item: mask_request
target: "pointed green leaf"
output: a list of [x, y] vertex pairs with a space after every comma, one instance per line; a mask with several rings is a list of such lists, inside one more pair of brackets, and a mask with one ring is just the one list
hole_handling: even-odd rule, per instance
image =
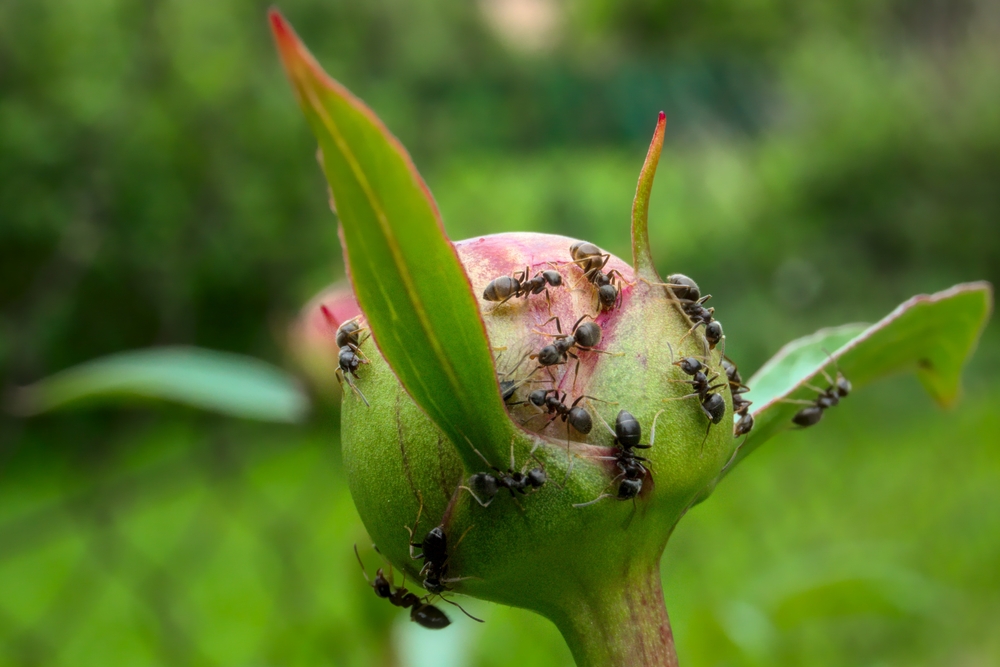
[[822, 330], [786, 345], [747, 382], [752, 390], [745, 396], [754, 402], [754, 428], [727, 471], [775, 434], [792, 426], [791, 418], [805, 406], [784, 402], [784, 399], [815, 400], [816, 393], [804, 385], [811, 384], [824, 390], [829, 384], [822, 374], [834, 375], [839, 368], [856, 390], [882, 377], [904, 370], [915, 370], [922, 384], [934, 400], [944, 406], [952, 405], [958, 395], [962, 369], [974, 350], [992, 308], [992, 288], [987, 282], [961, 284], [933, 295], [916, 296], [905, 302], [881, 321], [871, 326], [857, 324]]
[[278, 368], [254, 358], [197, 348], [170, 347], [124, 352], [93, 360], [60, 372], [15, 392], [11, 407], [18, 415], [35, 415], [85, 401], [119, 402], [139, 398], [164, 400], [233, 416], [276, 422], [299, 422], [308, 410], [308, 400], [296, 381]]
[[666, 120], [665, 112], [660, 111], [657, 123], [645, 161], [640, 173], [632, 210], [632, 240], [633, 266], [637, 275], [653, 282], [659, 282], [660, 278], [655, 268], [651, 253], [648, 235], [648, 216], [650, 195], [663, 144]]
[[503, 406], [487, 337], [471, 287], [451, 243], [446, 238], [435, 203], [404, 148], [368, 107], [323, 72], [288, 24], [275, 10], [271, 12], [271, 24], [284, 65], [304, 113], [320, 145], [320, 159], [341, 224], [342, 239], [356, 296], [380, 350], [406, 390], [449, 437], [469, 463], [482, 467], [468, 443], [502, 461], [513, 427]]

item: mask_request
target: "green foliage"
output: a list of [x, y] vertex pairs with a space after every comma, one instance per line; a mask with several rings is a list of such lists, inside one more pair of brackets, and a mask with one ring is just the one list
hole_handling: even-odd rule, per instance
[[100, 402], [128, 403], [138, 399], [156, 399], [183, 404], [231, 416], [278, 422], [300, 422], [308, 409], [308, 401], [296, 380], [273, 366], [250, 357], [195, 348], [174, 347], [124, 352], [93, 360], [60, 372], [17, 391], [12, 398], [11, 408], [23, 415], [36, 415], [81, 402], [91, 403]]
[[[670, 120], [649, 211], [651, 244], [661, 271], [689, 273], [709, 292], [727, 331], [727, 350], [747, 376], [784, 342], [832, 322], [874, 321], [909, 295], [983, 277], [1000, 283], [998, 58], [991, 2], [621, 3], [591, 0], [565, 14], [561, 39], [550, 52], [525, 55], [506, 51], [477, 11], [483, 3], [290, 0], [280, 3], [334, 74], [367, 100], [409, 148], [437, 196], [451, 238], [522, 229], [581, 236], [625, 257], [629, 250], [620, 230], [653, 113], [664, 108]], [[260, 7], [240, 1], [10, 0], [0, 8], [0, 383], [17, 385], [113, 351], [159, 344], [193, 344], [277, 359], [282, 326], [310, 295], [342, 275], [339, 246], [308, 137], [277, 67]], [[106, 411], [91, 416], [63, 412], [25, 423], [0, 414], [0, 663], [12, 665], [268, 661], [288, 665], [379, 664], [391, 645], [388, 619], [398, 617], [366, 588], [345, 545], [366, 540], [337, 467], [330, 433], [215, 429], [199, 421], [179, 430], [176, 411], [150, 415]], [[683, 661], [699, 665], [997, 664], [997, 513], [997, 451], [1000, 351], [995, 325], [988, 328], [970, 371], [965, 402], [950, 415], [936, 412], [911, 378], [899, 378], [844, 402], [812, 430], [783, 434], [734, 475], [674, 533], [665, 584]], [[932, 596], [934, 609], [891, 619], [881, 613], [782, 617], [764, 654], [752, 653], [755, 619], [771, 619], [772, 591], [793, 575], [820, 580], [845, 550], [888, 571], [914, 572], [913, 589]], [[521, 612], [497, 608], [465, 653], [469, 664], [560, 665], [568, 656], [552, 625]], [[151, 470], [152, 483], [123, 487], [95, 475], [95, 466], [126, 466], [113, 451], [149, 457], [166, 446], [205, 451], [219, 438], [239, 443], [238, 451], [274, 453], [242, 474], [219, 470], [234, 452]], [[108, 516], [139, 527], [119, 549], [88, 558], [88, 545], [117, 545]], [[150, 514], [170, 511], [174, 490], [191, 509], [168, 529]], [[268, 512], [280, 508], [291, 517], [284, 525]]]
[[355, 293], [380, 350], [407, 391], [458, 448], [472, 470], [482, 464], [470, 447], [477, 446], [496, 460], [503, 460], [514, 429], [501, 400], [486, 332], [471, 287], [452, 245], [445, 236], [434, 201], [406, 152], [373, 113], [349, 92], [324, 74], [279, 14], [273, 10], [271, 17], [279, 50], [298, 98], [320, 146], [320, 158], [342, 226], [345, 249]]
[[849, 325], [823, 330], [788, 344], [746, 382], [751, 389], [745, 396], [756, 403], [754, 429], [731, 465], [736, 464], [779, 431], [790, 426], [791, 418], [803, 406], [782, 402], [786, 399], [813, 400], [816, 393], [806, 385], [830, 387], [826, 379], [841, 371], [856, 390], [881, 377], [904, 370], [914, 370], [929, 394], [941, 405], [950, 406], [957, 398], [962, 372], [975, 347], [992, 310], [992, 288], [987, 282], [957, 286], [934, 295], [913, 297], [875, 325]]

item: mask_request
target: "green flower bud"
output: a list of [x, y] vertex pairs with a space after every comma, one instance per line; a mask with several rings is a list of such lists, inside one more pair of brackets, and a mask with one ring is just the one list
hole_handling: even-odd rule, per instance
[[[383, 554], [412, 581], [423, 582], [421, 548], [410, 549], [408, 527], [419, 544], [431, 529], [440, 525], [448, 540], [446, 588], [482, 599], [538, 611], [582, 641], [596, 630], [577, 627], [581, 609], [592, 607], [600, 624], [604, 605], [629, 600], [629, 588], [648, 597], [651, 584], [656, 595], [639, 605], [655, 622], [663, 612], [658, 580], [659, 557], [677, 520], [707, 489], [734, 454], [732, 399], [721, 361], [724, 342], [710, 350], [703, 327], [695, 328], [670, 288], [636, 278], [630, 265], [611, 255], [601, 270], [613, 276], [620, 295], [615, 306], [599, 311], [597, 286], [587, 279], [587, 263], [572, 263], [572, 238], [515, 232], [456, 242], [459, 255], [477, 296], [498, 276], [532, 277], [542, 271], [558, 271], [562, 283], [540, 293], [514, 297], [501, 303], [480, 299], [482, 315], [497, 360], [498, 380], [508, 392], [509, 415], [524, 431], [512, 441], [513, 460], [479, 460], [475, 467], [465, 466], [455, 447], [408, 395], [368, 337], [358, 347], [368, 360], [351, 379], [358, 392], [345, 391], [342, 433], [344, 461], [352, 495], [370, 536]], [[622, 447], [615, 442], [616, 418], [624, 410], [641, 426], [640, 444], [651, 447], [633, 450], [647, 472], [637, 477], [642, 489], [635, 498], [618, 500], [619, 489], [634, 483], [619, 465]], [[592, 348], [571, 347], [564, 363], [542, 367], [537, 353], [557, 339], [556, 319], [566, 335], [579, 320], [599, 326], [601, 340]], [[713, 424], [679, 361], [688, 356], [705, 365], [711, 395], [721, 396], [726, 412]], [[497, 478], [542, 469], [547, 480], [539, 489], [525, 488], [523, 493], [500, 487], [494, 498], [471, 477], [482, 472]], [[579, 431], [564, 410], [551, 414], [529, 400], [537, 390], [549, 390], [567, 410], [574, 404], [591, 416], [589, 433]]]

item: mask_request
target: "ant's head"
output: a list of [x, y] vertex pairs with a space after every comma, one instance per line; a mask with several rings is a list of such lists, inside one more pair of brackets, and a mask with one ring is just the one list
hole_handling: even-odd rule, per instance
[[[545, 406], [547, 396], [553, 390], [543, 389], [536, 389], [529, 394], [529, 401], [534, 405], [541, 408]], [[541, 362], [541, 355], [539, 355]]]
[[389, 598], [392, 594], [392, 583], [385, 577], [383, 568], [378, 568], [374, 581], [373, 581], [372, 586], [379, 598]]
[[539, 363], [543, 366], [549, 366], [557, 364], [561, 361], [563, 356], [555, 345], [551, 344], [542, 348], [539, 352], [537, 356]]
[[703, 369], [703, 364], [698, 360], [692, 357], [687, 357], [673, 363], [673, 365], [678, 366], [686, 375], [694, 375]]
[[609, 283], [601, 286], [598, 290], [598, 296], [602, 309], [609, 309], [613, 307], [618, 297], [618, 289], [613, 285]]
[[547, 481], [547, 476], [544, 470], [540, 468], [534, 468], [527, 473], [526, 478], [529, 485], [534, 488], [541, 488]]

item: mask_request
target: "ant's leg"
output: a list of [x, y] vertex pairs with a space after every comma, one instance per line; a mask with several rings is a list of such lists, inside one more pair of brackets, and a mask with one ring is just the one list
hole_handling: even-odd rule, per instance
[[492, 498], [486, 502], [484, 502], [474, 493], [472, 489], [463, 485], [461, 485], [457, 488], [467, 490], [471, 496], [475, 499], [478, 504], [485, 508], [491, 504], [496, 497]]
[[[617, 434], [603, 417], [600, 413], [596, 413], [598, 417], [607, 429], [613, 438], [617, 439]], [[613, 459], [614, 457], [608, 457]]]
[[606, 354], [612, 356], [624, 356], [624, 353], [616, 353], [594, 347], [588, 347], [577, 345], [578, 348], [582, 351], [592, 352], [602, 354]]
[[724, 475], [734, 462], [736, 459], [738, 454], [742, 448], [746, 443], [749, 437], [750, 433], [747, 433], [743, 440], [735, 449], [730, 459], [725, 465], [720, 472], [720, 475]]
[[466, 580], [481, 580], [481, 577], [471, 576], [464, 576], [462, 577], [457, 577], [444, 579], [440, 579], [442, 584], [449, 584], [458, 582]]
[[407, 526], [403, 526], [407, 531], [409, 535], [409, 554], [412, 560], [420, 560], [422, 557], [422, 555], [414, 555], [414, 547], [421, 546], [413, 542], [413, 530]]
[[709, 416], [709, 422], [706, 429], [706, 433], [701, 444], [701, 448], [700, 448], [703, 453], [704, 447], [711, 428], [713, 424]]
[[627, 285], [629, 286], [633, 286], [637, 283], [631, 282], [627, 281], [622, 273], [616, 269], [613, 269], [606, 274], [610, 277], [615, 276]]
[[778, 402], [783, 403], [799, 405], [816, 406], [816, 401], [809, 401], [801, 399], [779, 399]]
[[338, 375], [338, 379], [343, 379], [349, 386], [361, 399], [367, 407], [371, 406], [364, 395], [354, 383], [349, 374], [345, 373], [340, 369], [338, 368], [336, 372]]
[[575, 322], [573, 326], [570, 330], [575, 332], [578, 327], [583, 320], [589, 317], [589, 318], [593, 319], [593, 316], [585, 313]]
[[[801, 385], [819, 394], [826, 394], [828, 390], [823, 390], [808, 383], [803, 382]], [[835, 386], [831, 381], [831, 387]]]
[[724, 359], [725, 353], [726, 337], [724, 334], [721, 339], [721, 347], [719, 359], [719, 363], [721, 364], [723, 357]]
[[[591, 501], [584, 503], [574, 504], [573, 507], [578, 508], [585, 507], [596, 503], [605, 498], [612, 497], [612, 494], [605, 493], [602, 491], [601, 495]], [[611, 481], [605, 488], [605, 490], [611, 486], [626, 475], [622, 472], [614, 478]]]
[[499, 469], [489, 462], [483, 454], [474, 446], [470, 440], [466, 437], [467, 442], [470, 446], [484, 462], [486, 465], [494, 470], [499, 472]]
[[690, 335], [699, 327], [706, 324], [703, 322], [698, 322], [691, 327], [678, 342], [678, 346]]
[[664, 410], [662, 409], [658, 411], [654, 417], [654, 420], [652, 425], [649, 445], [642, 448], [651, 448], [655, 444], [655, 440], [656, 428], [658, 418]]
[[414, 532], [419, 525], [419, 522], [422, 514], [423, 504], [422, 494], [418, 491], [418, 496], [420, 500], [420, 504], [418, 509], [418, 513], [412, 530], [409, 526], [403, 526], [408, 532], [410, 536], [410, 546], [409, 551], [411, 559], [418, 560], [423, 556], [414, 556], [413, 551], [413, 547], [422, 545], [412, 543]]
[[483, 620], [472, 615], [468, 612], [460, 605], [448, 599], [442, 595], [438, 597], [440, 597], [443, 601], [458, 607], [464, 614], [473, 620], [481, 623], [485, 622]]
[[567, 470], [562, 483], [562, 488], [564, 488], [571, 474], [575, 461], [576, 456], [571, 452], [570, 431], [570, 427], [568, 419], [566, 423], [567, 427], [566, 446], [568, 464], [567, 466]]
[[475, 526], [471, 524], [463, 533], [459, 539], [451, 548], [453, 550], [457, 548], [471, 529]]
[[371, 582], [367, 575], [365, 568], [359, 554], [356, 543], [354, 545], [354, 551], [355, 553], [363, 574], [365, 578], [369, 585], [371, 585]]
[[662, 403], [663, 402], [678, 400], [682, 400], [694, 397], [698, 397], [700, 395], [697, 393], [692, 393], [684, 396], [676, 397], [671, 397], [662, 399]]
[[603, 499], [612, 497], [613, 494], [603, 493], [593, 500], [583, 503], [572, 504], [574, 508], [582, 508], [591, 505], [595, 504]]

